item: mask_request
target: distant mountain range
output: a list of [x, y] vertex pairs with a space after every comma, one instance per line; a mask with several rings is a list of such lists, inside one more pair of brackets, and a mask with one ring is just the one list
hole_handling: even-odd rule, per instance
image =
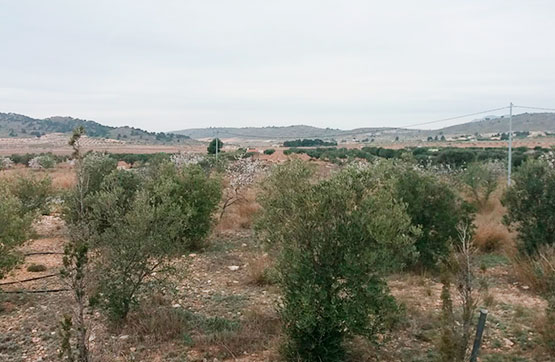
[[38, 137], [53, 133], [71, 133], [76, 126], [84, 126], [88, 137], [114, 139], [136, 143], [161, 144], [173, 144], [186, 143], [191, 137], [170, 133], [161, 133], [149, 132], [138, 128], [123, 126], [125, 127], [114, 127], [103, 125], [97, 122], [69, 117], [52, 117], [41, 119], [37, 119], [22, 115], [13, 113], [0, 113], [0, 137], [23, 138]]
[[[438, 135], [452, 136], [473, 135], [487, 135], [508, 132], [508, 121], [507, 116], [489, 116], [482, 119], [434, 130], [425, 130], [385, 127], [363, 128], [348, 130], [315, 127], [303, 125], [280, 127], [257, 127], [235, 128], [229, 127], [185, 129], [180, 131], [155, 133], [132, 127], [111, 127], [92, 121], [68, 117], [52, 117], [41, 119], [37, 119], [14, 113], [0, 113], [0, 137], [21, 138], [39, 137], [51, 133], [71, 133], [76, 126], [84, 126], [89, 137], [113, 139], [134, 143], [157, 144], [180, 144], [195, 143], [193, 139], [204, 140], [216, 137], [238, 141], [247, 140], [254, 140], [262, 142], [272, 141], [277, 143], [287, 140], [309, 138], [334, 139], [338, 141], [355, 139], [362, 140], [367, 138], [382, 139], [393, 139], [397, 137], [402, 140], [421, 139]], [[513, 116], [513, 130], [521, 132], [538, 132], [555, 133], [555, 113], [525, 113]]]
[[[382, 138], [389, 139], [397, 137], [404, 139], [420, 139], [441, 134], [447, 136], [472, 135], [478, 134], [483, 135], [508, 132], [508, 116], [495, 117], [489, 116], [482, 119], [434, 130], [428, 130], [384, 127], [372, 128], [360, 128], [349, 130], [345, 130], [326, 128], [321, 128], [303, 125], [280, 127], [253, 127], [239, 128], [219, 127], [186, 129], [172, 132], [177, 134], [186, 135], [195, 139], [207, 139], [217, 137], [224, 139], [281, 141], [293, 139], [310, 138], [335, 139], [339, 140], [344, 139]], [[513, 116], [513, 131], [528, 132], [537, 131], [555, 133], [555, 113], [524, 113]]]

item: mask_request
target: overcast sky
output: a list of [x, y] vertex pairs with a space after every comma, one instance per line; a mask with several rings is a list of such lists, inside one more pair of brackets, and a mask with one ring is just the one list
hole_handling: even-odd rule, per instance
[[128, 125], [159, 131], [212, 126], [258, 126], [303, 124], [344, 129], [379, 126], [401, 126], [504, 106], [511, 101], [524, 105], [555, 107], [555, 1], [518, 0], [442, 1], [298, 0], [291, 1], [233, 0], [166, 1], [112, 0], [108, 1], [0, 0], [0, 112], [13, 112], [41, 118], [54, 115], [66, 115], [98, 121], [110, 125]]

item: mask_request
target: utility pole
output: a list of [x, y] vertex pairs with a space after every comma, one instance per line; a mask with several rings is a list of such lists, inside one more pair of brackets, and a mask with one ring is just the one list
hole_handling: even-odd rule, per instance
[[512, 160], [512, 118], [513, 108], [513, 104], [511, 101], [510, 105], [509, 130], [508, 151], [508, 186], [511, 186], [511, 180]]

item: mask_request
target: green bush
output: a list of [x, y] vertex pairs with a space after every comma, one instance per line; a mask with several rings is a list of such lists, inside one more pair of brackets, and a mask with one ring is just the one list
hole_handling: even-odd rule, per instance
[[[216, 148], [219, 154], [220, 151], [221, 152], [222, 147], [223, 149], [224, 143], [218, 138], [214, 138], [210, 143], [208, 147], [207, 148], [208, 154], [216, 154]], [[216, 147], [217, 144], [217, 149]]]
[[500, 173], [496, 171], [492, 164], [485, 164], [476, 162], [469, 164], [467, 168], [462, 175], [462, 181], [467, 187], [475, 203], [478, 207], [482, 207], [486, 205], [491, 195], [497, 187]]
[[18, 177], [11, 186], [12, 193], [20, 200], [22, 205], [21, 210], [23, 214], [33, 212], [37, 212], [44, 215], [50, 213], [50, 202], [53, 195], [52, 182], [50, 177], [46, 177], [38, 179], [34, 177]]
[[296, 139], [298, 140], [286, 141], [283, 144], [284, 147], [304, 147], [325, 146], [336, 146], [338, 142], [334, 141], [324, 141], [320, 139]]
[[54, 156], [50, 154], [43, 154], [33, 158], [28, 162], [28, 166], [32, 168], [39, 169], [37, 168], [48, 169], [52, 168], [55, 166], [57, 162]]
[[502, 200], [503, 205], [507, 207], [506, 223], [514, 226], [518, 232], [519, 249], [528, 254], [533, 254], [541, 245], [553, 245], [555, 241], [555, 170], [547, 162], [536, 160], [529, 160], [522, 165], [513, 177], [513, 185], [506, 191]]
[[272, 148], [264, 150], [264, 154], [269, 155], [273, 155], [271, 154], [275, 153], [275, 149]]
[[411, 169], [400, 169], [397, 176], [396, 189], [396, 194], [399, 199], [406, 203], [408, 212], [414, 225], [422, 227], [422, 233], [415, 243], [418, 254], [418, 264], [429, 269], [435, 269], [439, 260], [449, 254], [452, 243], [458, 236], [457, 225], [462, 221], [469, 221], [472, 217], [472, 209], [470, 205], [462, 200], [454, 191], [450, 185], [441, 181], [434, 175]]
[[147, 181], [146, 187], [153, 195], [153, 202], [157, 203], [166, 200], [175, 204], [180, 210], [184, 218], [181, 223], [181, 229], [177, 236], [175, 241], [183, 244], [189, 248], [197, 248], [202, 240], [207, 236], [212, 224], [212, 214], [216, 208], [221, 198], [221, 187], [220, 180], [209, 176], [200, 166], [192, 165], [178, 169], [171, 164], [167, 163], [160, 168], [158, 176]]
[[18, 255], [13, 252], [13, 249], [25, 241], [30, 236], [32, 219], [31, 215], [23, 213], [23, 206], [20, 200], [9, 192], [6, 186], [0, 184], [0, 274], [0, 278], [17, 263], [19, 259]]
[[327, 180], [314, 183], [310, 180], [312, 173], [303, 163], [295, 162], [277, 167], [264, 184], [260, 202], [264, 210], [257, 222], [257, 230], [261, 238], [279, 251], [277, 268], [283, 296], [279, 310], [287, 340], [283, 348], [284, 358], [293, 361], [343, 361], [346, 355], [345, 342], [356, 334], [373, 339], [391, 326], [399, 310], [382, 277], [389, 271], [400, 267], [414, 254], [413, 237], [418, 234], [418, 229], [412, 227], [404, 205], [394, 199], [391, 185], [380, 181], [380, 177], [369, 170], [363, 171], [349, 168]]
[[220, 188], [219, 181], [211, 178], [198, 166], [189, 166], [178, 169], [172, 164], [163, 164], [158, 167], [157, 177], [150, 175], [144, 181], [129, 171], [114, 171], [103, 180], [100, 191], [91, 195], [94, 200], [91, 204], [91, 224], [96, 234], [94, 246], [100, 251], [98, 264], [100, 279], [98, 283], [98, 291], [103, 298], [98, 298], [114, 320], [123, 319], [137, 302], [137, 298], [144, 289], [148, 278], [154, 271], [163, 271], [166, 266], [168, 258], [197, 246], [207, 235], [210, 229], [212, 215], [218, 204], [220, 196]]
[[[75, 224], [79, 221], [86, 221], [87, 223], [91, 221], [90, 213], [95, 199], [95, 193], [100, 191], [105, 178], [110, 174], [117, 169], [117, 161], [111, 158], [107, 155], [92, 152], [86, 155], [82, 160], [82, 165], [78, 172], [77, 176], [81, 180], [77, 183], [83, 186], [72, 189], [64, 195], [64, 218], [67, 224]], [[82, 218], [85, 220], [78, 220]]]

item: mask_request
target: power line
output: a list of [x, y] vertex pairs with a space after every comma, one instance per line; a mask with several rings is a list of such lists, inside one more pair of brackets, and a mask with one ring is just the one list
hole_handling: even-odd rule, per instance
[[542, 110], [551, 111], [555, 111], [555, 108], [547, 108], [541, 107], [523, 106], [516, 105], [512, 107], [514, 107], [528, 109]]
[[504, 106], [506, 107], [502, 107], [483, 111], [467, 114], [438, 120], [408, 125], [399, 127], [400, 128], [406, 128], [420, 126], [430, 124], [443, 122], [453, 120], [469, 117], [492, 112], [501, 110], [509, 108], [508, 106]]

